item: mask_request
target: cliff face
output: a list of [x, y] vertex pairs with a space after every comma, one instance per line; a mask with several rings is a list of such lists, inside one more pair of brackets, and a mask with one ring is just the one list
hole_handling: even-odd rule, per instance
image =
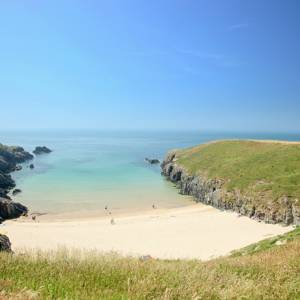
[[8, 195], [8, 193], [11, 189], [15, 187], [15, 183], [10, 174], [9, 173], [16, 170], [17, 164], [24, 162], [28, 160], [33, 159], [33, 155], [27, 152], [21, 147], [11, 147], [0, 144], [0, 223], [8, 219], [12, 219], [20, 217], [22, 215], [26, 215], [28, 211], [26, 207], [21, 204], [12, 201]]
[[28, 160], [33, 159], [33, 155], [26, 151], [21, 147], [11, 147], [0, 144], [0, 197], [9, 199], [8, 194], [9, 190], [15, 187], [15, 183], [9, 173], [16, 169], [17, 164], [22, 163]]
[[[15, 183], [10, 174], [8, 173], [17, 170], [21, 168], [17, 168], [17, 164], [22, 163], [28, 160], [33, 159], [33, 155], [27, 152], [21, 147], [10, 147], [0, 144], [0, 223], [6, 220], [10, 219], [14, 219], [19, 217], [28, 213], [28, 208], [19, 203], [12, 201], [8, 195], [8, 193], [11, 189], [15, 187]], [[0, 234], [0, 251], [4, 251], [11, 252], [11, 244], [8, 237], [4, 235]]]
[[300, 208], [293, 203], [286, 197], [279, 199], [279, 204], [275, 208], [273, 205], [257, 207], [251, 197], [243, 195], [237, 190], [233, 192], [229, 192], [224, 189], [222, 180], [217, 178], [209, 179], [196, 175], [191, 176], [184, 168], [177, 163], [176, 151], [170, 151], [161, 165], [162, 169], [162, 174], [168, 179], [177, 185], [181, 194], [193, 196], [196, 202], [200, 202], [224, 210], [231, 210], [254, 219], [260, 220], [269, 223], [282, 223], [286, 225], [295, 224], [300, 226]]

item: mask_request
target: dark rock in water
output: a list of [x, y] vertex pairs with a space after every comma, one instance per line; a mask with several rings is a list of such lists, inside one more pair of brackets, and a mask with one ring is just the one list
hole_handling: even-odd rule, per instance
[[0, 197], [5, 198], [9, 198], [7, 194], [9, 190], [15, 187], [15, 183], [9, 173], [16, 170], [20, 170], [22, 167], [16, 164], [22, 163], [33, 158], [33, 155], [25, 151], [22, 147], [12, 146], [7, 146], [0, 144]]
[[21, 216], [24, 216], [28, 214], [28, 208], [23, 205], [19, 203], [14, 202], [8, 199], [2, 198], [0, 198], [0, 223], [4, 221], [9, 219], [13, 219], [17, 218]]
[[33, 155], [26, 151], [21, 147], [11, 147], [13, 154], [14, 154], [16, 163], [22, 163], [28, 160], [30, 160], [34, 158]]
[[28, 152], [27, 152], [21, 147], [11, 146], [7, 146], [0, 144], [0, 172], [7, 173], [11, 172], [15, 169], [17, 164], [25, 162], [25, 161], [33, 159], [33, 155]]
[[53, 151], [48, 148], [44, 146], [37, 146], [33, 152], [35, 155], [46, 154], [50, 153]]
[[34, 169], [34, 167], [35, 169], [34, 164], [30, 164], [29, 167], [30, 169]]
[[0, 162], [1, 160], [0, 167], [0, 171], [5, 172], [9, 172], [13, 170], [15, 168], [16, 164], [24, 162], [28, 160], [33, 159], [33, 155], [28, 152], [25, 151], [22, 147], [12, 146], [7, 146], [0, 144]]
[[0, 155], [0, 172], [9, 172], [11, 167], [12, 167], [11, 163], [5, 159], [5, 158]]
[[0, 188], [0, 198], [4, 198], [9, 199], [11, 198], [7, 195], [8, 193], [8, 191], [2, 188]]
[[0, 252], [9, 252], [13, 251], [11, 249], [11, 244], [9, 238], [7, 236], [0, 234]]
[[5, 174], [0, 172], [0, 188], [5, 189], [5, 190], [10, 189], [15, 187], [15, 183], [11, 176], [9, 174]]
[[17, 188], [18, 189], [14, 189], [12, 193], [14, 196], [22, 192], [22, 190]]
[[157, 159], [153, 159], [145, 158], [145, 162], [146, 161], [151, 164], [158, 164], [161, 162]]
[[[0, 144], [0, 224], [6, 220], [10, 219], [14, 219], [27, 214], [28, 212], [28, 208], [19, 203], [13, 202], [8, 195], [10, 190], [15, 187], [15, 183], [11, 176], [9, 173], [14, 171], [18, 171], [22, 169], [22, 166], [18, 165], [19, 164], [29, 160], [33, 159], [33, 155], [26, 151], [21, 147], [15, 147], [7, 146]], [[11, 252], [11, 244], [7, 236], [0, 234], [0, 251]], [[14, 189], [13, 196], [22, 191], [19, 189]]]
[[22, 166], [21, 165], [17, 165], [14, 169], [14, 171], [18, 171], [22, 170]]

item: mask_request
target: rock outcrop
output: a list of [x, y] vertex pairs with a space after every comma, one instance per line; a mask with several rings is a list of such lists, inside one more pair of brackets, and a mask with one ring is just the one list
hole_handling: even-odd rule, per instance
[[146, 159], [144, 160], [150, 164], [158, 164], [161, 162], [157, 159], [144, 158]]
[[0, 253], [1, 251], [6, 252], [11, 252], [11, 244], [9, 238], [7, 236], [0, 234]]
[[25, 151], [22, 147], [18, 147], [12, 146], [11, 147], [0, 144], [0, 172], [7, 173], [11, 172], [16, 169], [16, 167], [18, 163], [22, 163], [28, 160], [33, 159], [33, 155], [28, 152]]
[[12, 195], [14, 196], [22, 192], [22, 190], [17, 188], [12, 191]]
[[14, 170], [15, 171], [21, 171], [22, 170], [22, 166], [21, 165], [17, 165]]
[[0, 170], [0, 189], [5, 190], [3, 191], [7, 190], [6, 191], [15, 187], [15, 183], [11, 176], [11, 175], [4, 173], [3, 174]]
[[221, 179], [213, 178], [209, 179], [204, 177], [191, 175], [181, 166], [177, 162], [176, 151], [170, 151], [161, 165], [163, 175], [178, 186], [181, 194], [193, 196], [196, 202], [200, 202], [217, 208], [223, 210], [231, 210], [243, 215], [268, 223], [281, 223], [287, 225], [293, 224], [300, 225], [300, 204], [296, 201], [292, 201], [286, 197], [279, 199], [277, 206], [271, 205], [270, 206], [258, 207], [254, 205], [251, 197], [244, 195], [238, 190], [231, 192], [226, 191], [223, 187], [224, 183]]
[[4, 189], [0, 188], [0, 198], [4, 198], [9, 199], [11, 198], [8, 196], [8, 191]]
[[[19, 164], [29, 160], [33, 159], [33, 155], [26, 151], [21, 147], [11, 147], [0, 144], [0, 223], [6, 220], [10, 219], [14, 219], [24, 215], [27, 215], [28, 211], [27, 207], [19, 203], [12, 201], [8, 195], [9, 191], [15, 187], [15, 183], [10, 174], [8, 173], [15, 171], [21, 170], [23, 168]], [[0, 251], [4, 251], [11, 252], [11, 244], [8, 237], [4, 235], [0, 234]], [[13, 194], [16, 194], [22, 190], [15, 189]]]
[[16, 170], [20, 170], [20, 166], [18, 164], [22, 163], [29, 160], [33, 159], [33, 155], [26, 151], [21, 147], [15, 146], [11, 146], [11, 147], [0, 144], [0, 197], [5, 198], [9, 198], [7, 194], [9, 190], [15, 187], [15, 183], [10, 174], [9, 173]]
[[9, 199], [1, 198], [0, 199], [0, 223], [1, 223], [6, 220], [11, 219], [15, 219], [20, 217], [21, 216], [25, 216], [28, 214], [28, 210], [27, 207], [19, 203], [13, 201]]
[[38, 146], [34, 149], [33, 153], [36, 155], [47, 154], [52, 152], [53, 151], [45, 146]]

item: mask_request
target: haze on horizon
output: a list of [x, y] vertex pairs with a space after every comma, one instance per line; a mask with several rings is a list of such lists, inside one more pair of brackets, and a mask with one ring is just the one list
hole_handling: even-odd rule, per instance
[[157, 1], [133, 0], [99, 1], [67, 0], [39, 1], [30, 0], [26, 1], [4, 1], [0, 3], [0, 89], [1, 129], [45, 129], [68, 128], [99, 129], [196, 129], [262, 131], [300, 131], [300, 2], [296, 0], [283, 1], [277, 0], [258, 1], [219, 0], [187, 1], [173, 0]]

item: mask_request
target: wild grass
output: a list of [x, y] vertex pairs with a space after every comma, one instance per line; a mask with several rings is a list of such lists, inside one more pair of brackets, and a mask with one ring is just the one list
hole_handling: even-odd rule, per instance
[[[127, 257], [121, 257], [116, 254], [99, 255], [93, 252], [75, 252], [61, 251], [49, 253], [37, 252], [28, 252], [16, 255], [0, 254], [0, 299], [44, 299], [300, 299], [300, 237], [298, 228], [293, 232], [279, 237], [288, 241], [284, 244], [269, 243], [271, 247], [263, 247], [258, 251], [242, 251], [238, 256], [236, 252], [231, 256], [204, 262], [196, 260], [152, 260], [142, 261], [137, 258]], [[256, 249], [259, 244], [267, 243], [264, 241], [255, 245]]]
[[249, 141], [235, 140], [233, 141], [221, 141], [198, 146], [180, 151], [176, 155], [178, 164], [184, 166], [187, 171], [192, 174], [197, 174], [211, 178], [218, 178], [224, 180], [224, 187], [228, 191], [238, 190], [247, 195], [253, 196], [257, 196], [261, 202], [265, 199], [275, 201], [285, 196], [300, 206], [300, 143]]

